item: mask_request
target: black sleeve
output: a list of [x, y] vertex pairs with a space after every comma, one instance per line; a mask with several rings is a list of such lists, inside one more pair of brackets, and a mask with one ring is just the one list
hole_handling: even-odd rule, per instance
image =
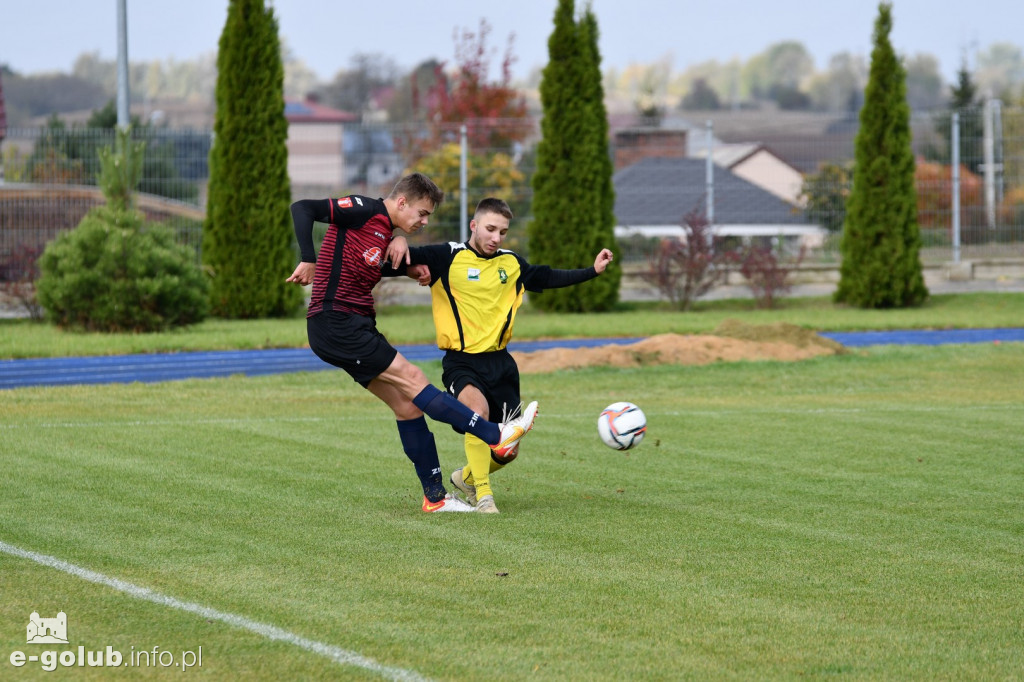
[[444, 270], [452, 262], [452, 248], [450, 244], [437, 244], [418, 247], [409, 247], [411, 265], [426, 265], [430, 271], [432, 284], [440, 278]]
[[313, 241], [313, 228], [315, 222], [322, 222], [326, 223], [330, 221], [332, 208], [330, 199], [323, 199], [319, 200], [301, 200], [294, 202], [291, 206], [291, 212], [296, 238], [300, 249], [302, 262], [316, 263], [316, 253]]
[[523, 281], [525, 288], [529, 291], [539, 293], [546, 289], [561, 288], [581, 283], [595, 278], [598, 274], [593, 266], [587, 268], [566, 270], [567, 269], [554, 269], [545, 265], [537, 266], [529, 265], [524, 268]]
[[392, 267], [389, 262], [385, 262], [381, 270], [382, 277], [395, 277], [407, 275], [407, 264], [403, 262], [397, 267]]
[[350, 229], [362, 227], [378, 210], [380, 202], [354, 195], [337, 199], [301, 200], [292, 203], [291, 210], [296, 237], [300, 248], [302, 262], [316, 262], [316, 255], [312, 235], [314, 222], [332, 224], [342, 229]]

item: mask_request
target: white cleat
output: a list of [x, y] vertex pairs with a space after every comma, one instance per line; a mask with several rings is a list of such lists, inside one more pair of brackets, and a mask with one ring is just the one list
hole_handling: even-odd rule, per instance
[[500, 513], [494, 501], [493, 495], [485, 495], [479, 499], [475, 510], [479, 513], [491, 513], [495, 514]]
[[424, 496], [422, 510], [427, 513], [450, 512], [473, 512], [475, 508], [460, 499], [453, 493], [447, 493], [444, 498], [436, 502], [431, 502]]

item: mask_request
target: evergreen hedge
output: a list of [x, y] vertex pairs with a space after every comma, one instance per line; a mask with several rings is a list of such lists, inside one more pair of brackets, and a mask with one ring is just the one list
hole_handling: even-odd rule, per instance
[[297, 262], [290, 214], [291, 192], [287, 169], [287, 122], [284, 115], [283, 72], [277, 22], [271, 7], [266, 7], [263, 0], [231, 0], [219, 43], [214, 142], [210, 155], [210, 183], [202, 246], [204, 263], [212, 275], [211, 305], [215, 315], [230, 318], [255, 318], [291, 315], [302, 303], [302, 289], [285, 281]]
[[[558, 268], [579, 268], [591, 266], [600, 248], [614, 248], [614, 191], [611, 180], [612, 166], [609, 153], [607, 116], [603, 101], [596, 20], [588, 7], [578, 24], [575, 18], [574, 0], [559, 0], [555, 15], [554, 28], [548, 42], [549, 62], [544, 70], [540, 90], [543, 113], [541, 124], [542, 138], [537, 148], [536, 172], [532, 179], [534, 218], [528, 228], [530, 261]], [[531, 301], [541, 309], [570, 312], [607, 310], [617, 302], [622, 268], [614, 261], [601, 277], [578, 286], [552, 290], [531, 296]]]
[[874, 30], [870, 72], [855, 145], [855, 167], [840, 247], [842, 259], [835, 300], [864, 308], [908, 307], [922, 304], [928, 295], [920, 260], [920, 234], [917, 218], [917, 199], [914, 179], [915, 161], [911, 146], [910, 111], [906, 98], [905, 71], [889, 40], [892, 25], [891, 4], [881, 3]]

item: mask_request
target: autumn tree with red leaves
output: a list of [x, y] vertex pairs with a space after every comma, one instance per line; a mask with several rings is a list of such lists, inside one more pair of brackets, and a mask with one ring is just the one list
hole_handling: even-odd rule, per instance
[[511, 34], [501, 64], [499, 81], [493, 82], [488, 81], [493, 51], [487, 48], [487, 39], [492, 27], [482, 18], [477, 33], [464, 29], [454, 36], [457, 67], [455, 73], [445, 74], [444, 63], [435, 65], [435, 77], [429, 91], [423, 97], [414, 92], [414, 101], [425, 102], [428, 108], [427, 119], [433, 126], [431, 146], [450, 141], [461, 125], [466, 125], [469, 145], [476, 150], [508, 151], [514, 143], [525, 139], [530, 130], [525, 99], [511, 84], [512, 78], [511, 68], [516, 60], [512, 51], [515, 36]]
[[413, 130], [409, 139], [403, 141], [403, 148], [414, 152], [413, 169], [427, 174], [446, 190], [446, 200], [431, 219], [433, 238], [455, 239], [460, 234], [461, 208], [460, 127], [465, 124], [469, 149], [467, 157], [467, 208], [470, 213], [476, 202], [485, 196], [500, 196], [508, 201], [517, 216], [530, 215], [529, 180], [518, 167], [520, 147], [517, 143], [526, 139], [533, 127], [527, 112], [525, 100], [511, 84], [511, 66], [516, 61], [512, 53], [513, 36], [509, 38], [498, 82], [488, 81], [493, 51], [486, 46], [491, 27], [482, 19], [478, 33], [465, 30], [454, 34], [457, 69], [446, 71], [443, 63], [423, 64], [410, 76], [411, 98], [416, 118], [426, 123], [429, 134], [425, 136]]

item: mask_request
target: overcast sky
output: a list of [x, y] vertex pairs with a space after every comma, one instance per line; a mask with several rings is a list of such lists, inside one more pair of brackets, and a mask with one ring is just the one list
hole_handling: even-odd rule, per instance
[[[844, 51], [869, 56], [877, 0], [723, 0], [696, 2], [677, 0], [591, 0], [599, 25], [603, 70], [653, 62], [669, 55], [677, 73], [701, 61], [747, 59], [780, 40], [798, 40], [811, 52], [818, 70], [825, 69], [829, 56]], [[547, 61], [547, 44], [557, 0], [386, 0], [382, 2], [330, 0], [275, 0], [282, 39], [324, 81], [348, 66], [354, 53], [381, 53], [393, 59], [404, 70], [430, 58], [454, 62], [453, 29], [476, 30], [482, 17], [493, 27], [488, 44], [503, 54], [507, 38], [514, 33], [515, 75], [522, 78]], [[0, 0], [0, 61], [21, 74], [70, 70], [79, 53], [97, 51], [105, 59], [116, 58], [117, 0]], [[998, 41], [1024, 46], [1024, 0], [893, 0], [893, 46], [906, 57], [925, 52], [938, 58], [943, 76], [951, 83], [965, 53], [971, 56]], [[228, 0], [127, 0], [129, 55], [131, 61], [186, 60], [215, 50], [226, 15]]]

